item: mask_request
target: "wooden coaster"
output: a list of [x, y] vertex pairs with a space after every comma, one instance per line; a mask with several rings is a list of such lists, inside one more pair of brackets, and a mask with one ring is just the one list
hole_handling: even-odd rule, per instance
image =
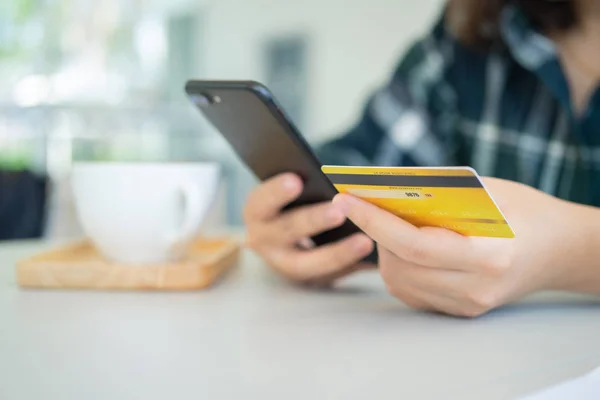
[[232, 238], [207, 239], [201, 238], [191, 245], [187, 257], [181, 261], [163, 265], [151, 266], [131, 266], [115, 264], [104, 259], [89, 241], [76, 243], [31, 257], [17, 263], [17, 281], [21, 287], [32, 288], [63, 289], [130, 290], [163, 290], [167, 291], [184, 290], [198, 290], [210, 286], [236, 263], [240, 252], [240, 244]]

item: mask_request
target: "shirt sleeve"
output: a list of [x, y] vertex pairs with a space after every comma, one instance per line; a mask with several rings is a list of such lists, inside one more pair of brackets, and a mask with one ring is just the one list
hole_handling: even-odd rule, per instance
[[373, 94], [367, 102], [362, 115], [357, 125], [344, 135], [318, 148], [317, 153], [322, 163], [332, 165], [431, 166], [454, 165], [452, 139], [452, 119], [454, 114], [455, 94], [446, 78], [448, 69], [452, 62], [455, 44], [455, 40], [447, 31], [442, 18], [435, 26], [432, 32], [414, 44], [403, 57], [389, 82]]

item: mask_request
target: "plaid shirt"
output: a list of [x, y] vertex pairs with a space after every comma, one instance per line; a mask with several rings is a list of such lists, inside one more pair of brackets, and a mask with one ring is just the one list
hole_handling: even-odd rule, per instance
[[415, 44], [404, 57], [388, 85], [380, 90], [369, 100], [362, 119], [354, 129], [344, 136], [321, 147], [317, 153], [325, 164], [426, 166], [469, 165], [483, 175], [518, 181], [565, 199], [600, 207], [600, 89], [592, 96], [587, 111], [577, 116], [573, 111], [567, 81], [560, 64], [555, 46], [548, 38], [533, 30], [525, 16], [517, 8], [509, 7], [502, 12], [501, 27], [504, 45], [484, 54], [465, 47], [449, 34], [442, 18], [429, 35]]

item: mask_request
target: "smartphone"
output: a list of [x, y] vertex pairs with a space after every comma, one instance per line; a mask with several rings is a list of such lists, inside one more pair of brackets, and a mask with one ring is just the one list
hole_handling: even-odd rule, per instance
[[[205, 117], [224, 137], [242, 160], [256, 176], [259, 180], [263, 181], [282, 173], [295, 173], [304, 181], [304, 189], [299, 198], [284, 209], [290, 209], [301, 206], [330, 201], [338, 192], [330, 181], [321, 171], [321, 164], [311, 148], [266, 87], [258, 82], [250, 81], [188, 81], [185, 90], [189, 98]], [[347, 220], [342, 226], [319, 234], [312, 238], [315, 245], [319, 246], [337, 241], [360, 231], [354, 224]], [[365, 259], [375, 263], [378, 255], [374, 252]]]

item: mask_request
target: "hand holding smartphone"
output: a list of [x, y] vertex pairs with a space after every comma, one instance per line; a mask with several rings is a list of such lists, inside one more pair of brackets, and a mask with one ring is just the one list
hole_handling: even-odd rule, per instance
[[[324, 213], [328, 202], [337, 194], [337, 190], [321, 170], [321, 164], [308, 145], [267, 88], [258, 83], [249, 81], [189, 81], [186, 86], [186, 92], [192, 101], [204, 115], [227, 140], [239, 156], [261, 181], [272, 183], [271, 179], [286, 173], [293, 173], [301, 179], [300, 192], [289, 202], [281, 204], [281, 210], [289, 212], [290, 217], [300, 207], [310, 207], [316, 212], [318, 207], [322, 207]], [[359, 233], [359, 229], [349, 221], [343, 219], [338, 226], [312, 236], [312, 240], [317, 248], [338, 243]], [[365, 261], [376, 262], [376, 251], [366, 256]]]

